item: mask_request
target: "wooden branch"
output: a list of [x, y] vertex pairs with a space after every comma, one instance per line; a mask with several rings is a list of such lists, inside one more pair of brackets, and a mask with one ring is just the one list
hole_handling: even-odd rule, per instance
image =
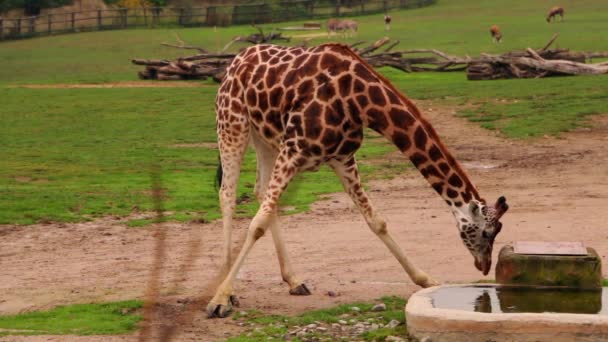
[[158, 60], [138, 59], [132, 59], [131, 62], [136, 65], [144, 65], [161, 66], [168, 65], [170, 62], [166, 60]]
[[222, 50], [221, 49], [220, 53], [224, 53], [232, 44], [236, 42], [238, 37], [234, 38], [230, 41], [230, 42], [226, 44]]
[[384, 52], [388, 52], [397, 45], [400, 44], [400, 41], [398, 40], [394, 42], [385, 49]]
[[537, 52], [530, 48], [527, 48], [526, 50], [531, 56], [533, 58], [540, 61], [544, 61], [544, 60]]
[[429, 53], [434, 54], [440, 57], [449, 61], [451, 61], [457, 64], [465, 64], [471, 61], [470, 58], [464, 58], [453, 56], [448, 55], [445, 53], [435, 49], [411, 49], [413, 50], [398, 51], [403, 54], [424, 53]]
[[185, 45], [178, 45], [172, 44], [165, 42], [164, 42], [160, 45], [174, 48], [185, 49], [197, 50], [201, 53], [207, 53], [207, 50], [204, 49], [200, 47]]
[[191, 56], [180, 58], [181, 60], [188, 61], [200, 60], [211, 59], [221, 59], [230, 58], [230, 59], [234, 58], [237, 54], [231, 54], [222, 53], [218, 54], [203, 54]]
[[178, 45], [165, 42], [161, 43], [162, 46], [173, 47], [173, 48], [188, 49], [197, 50], [201, 53], [206, 53], [208, 52], [204, 49], [200, 47], [187, 45], [186, 44], [180, 37], [177, 33], [174, 33], [175, 37], [179, 44]]
[[365, 41], [359, 41], [357, 42], [356, 42], [350, 45], [349, 47], [352, 49], [356, 50], [355, 47], [365, 43]]
[[387, 37], [384, 37], [371, 45], [358, 51], [358, 55], [363, 56], [367, 54], [376, 50], [384, 45], [391, 40]]
[[555, 40], [557, 39], [558, 35], [558, 33], [555, 33], [552, 37], [542, 49], [540, 49], [540, 51], [544, 51], [549, 48], [548, 47], [552, 45]]

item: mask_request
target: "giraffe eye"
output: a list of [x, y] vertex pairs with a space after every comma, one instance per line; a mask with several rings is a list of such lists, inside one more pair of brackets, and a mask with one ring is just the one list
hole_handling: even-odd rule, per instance
[[482, 230], [482, 237], [488, 239], [486, 238], [490, 238], [489, 237], [488, 233], [484, 230], [483, 232]]

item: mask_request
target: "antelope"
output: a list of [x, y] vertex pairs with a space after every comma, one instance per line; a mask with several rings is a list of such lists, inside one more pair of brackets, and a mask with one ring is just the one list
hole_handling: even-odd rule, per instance
[[564, 15], [564, 11], [563, 7], [559, 6], [555, 6], [551, 8], [547, 15], [546, 19], [547, 23], [550, 23], [552, 18], [555, 22], [557, 14], [558, 15], [560, 15], [561, 19], [561, 21], [563, 21]]
[[341, 23], [341, 20], [336, 18], [329, 18], [331, 19], [328, 19], [326, 26], [327, 24], [328, 38], [332, 32], [337, 32], [339, 24]]
[[348, 31], [354, 34], [358, 29], [358, 24], [356, 21], [347, 19], [342, 20], [336, 18], [332, 18], [327, 21], [327, 25], [328, 37], [330, 36], [332, 32], [336, 32], [340, 31], [346, 36]]
[[502, 34], [500, 31], [499, 27], [496, 25], [492, 25], [490, 29], [490, 32], [494, 42], [496, 43], [500, 43], [502, 38]]

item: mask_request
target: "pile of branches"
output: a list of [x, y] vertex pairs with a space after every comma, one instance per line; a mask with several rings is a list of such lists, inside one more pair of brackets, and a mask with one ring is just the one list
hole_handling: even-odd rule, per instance
[[240, 36], [236, 37], [225, 46], [220, 53], [214, 54], [201, 47], [186, 45], [184, 41], [176, 34], [176, 39], [179, 44], [166, 43], [165, 42], [160, 45], [183, 49], [197, 50], [200, 54], [179, 58], [173, 61], [165, 60], [131, 59], [131, 62], [136, 65], [145, 65], [145, 70], [138, 72], [138, 78], [143, 79], [170, 80], [186, 80], [197, 79], [202, 80], [212, 77], [215, 81], [220, 82], [224, 74], [226, 69], [236, 55], [229, 53], [224, 53], [230, 45], [236, 42], [243, 42], [253, 44], [269, 43], [273, 41], [290, 41], [290, 37], [283, 37], [281, 33], [272, 32], [266, 35], [261, 28], [256, 27], [259, 32], [246, 36]]
[[140, 79], [173, 80], [189, 80], [196, 79], [203, 80], [210, 77], [219, 83], [222, 79], [226, 69], [236, 54], [213, 54], [205, 53], [192, 56], [180, 58], [174, 61], [160, 60], [132, 59], [132, 63], [138, 65], [145, 65], [145, 70], [137, 72]]
[[468, 62], [467, 71], [467, 79], [472, 80], [487, 80], [513, 78], [536, 78], [565, 75], [581, 75], [608, 74], [608, 63], [586, 64], [585, 62], [594, 57], [608, 57], [608, 52], [573, 52], [567, 49], [548, 49], [558, 36], [554, 35], [550, 41], [542, 48], [537, 50], [529, 48], [523, 51], [515, 51], [496, 56], [483, 53], [480, 58]]
[[[375, 67], [389, 66], [407, 72], [433, 71], [437, 72], [460, 71], [466, 70], [468, 80], [485, 80], [507, 78], [535, 78], [559, 75], [608, 74], [608, 63], [586, 64], [586, 60], [596, 57], [608, 57], [608, 52], [573, 52], [566, 49], [548, 49], [558, 36], [554, 35], [550, 41], [541, 49], [535, 50], [529, 48], [523, 51], [514, 51], [499, 55], [483, 54], [477, 58], [452, 56], [435, 49], [420, 49], [391, 51], [399, 44], [399, 40], [393, 42], [388, 38], [381, 39], [366, 47], [358, 48], [366, 42], [353, 43], [350, 47], [371, 65]], [[260, 28], [259, 32], [246, 37], [236, 37], [218, 54], [209, 53], [203, 48], [184, 45], [182, 40], [180, 45], [163, 43], [163, 45], [186, 49], [197, 49], [200, 53], [193, 56], [183, 57], [173, 61], [132, 59], [132, 63], [145, 66], [145, 70], [138, 73], [141, 79], [175, 80], [190, 79], [205, 79], [210, 77], [219, 82], [236, 54], [224, 53], [233, 42], [245, 42], [254, 44], [265, 43], [275, 40], [290, 40], [279, 33], [264, 34]], [[306, 46], [307, 40], [300, 45]]]
[[[261, 32], [245, 37], [236, 37], [217, 54], [207, 52], [204, 48], [186, 45], [177, 37], [180, 44], [161, 43], [162, 45], [176, 48], [197, 50], [201, 53], [192, 56], [182, 57], [172, 61], [164, 60], [132, 59], [133, 64], [146, 66], [144, 70], [137, 73], [140, 79], [174, 80], [206, 79], [210, 77], [219, 82], [222, 78], [228, 65], [236, 55], [229, 53], [224, 53], [233, 42], [248, 42], [253, 44], [264, 43], [279, 39], [284, 40], [289, 38], [283, 37], [279, 34], [273, 33], [266, 35]], [[363, 42], [354, 43], [350, 47], [374, 67], [391, 66], [407, 72], [422, 71], [441, 71], [464, 70], [463, 66], [451, 68], [453, 61], [441, 61], [434, 57], [404, 57], [404, 54], [434, 51], [436, 50], [413, 50], [397, 52], [390, 52], [394, 47], [398, 45], [400, 41], [391, 42], [389, 38], [383, 38], [363, 48], [358, 48]], [[436, 67], [423, 66], [419, 64], [436, 64]], [[375, 52], [384, 46], [388, 46], [381, 52]], [[436, 51], [436, 54], [452, 58], [440, 52]], [[308, 41], [304, 41], [301, 45], [305, 47]]]

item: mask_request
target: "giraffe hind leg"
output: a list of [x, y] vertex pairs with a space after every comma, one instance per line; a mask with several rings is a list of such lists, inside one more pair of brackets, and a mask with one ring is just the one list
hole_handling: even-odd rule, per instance
[[223, 233], [224, 237], [222, 273], [226, 273], [230, 267], [232, 259], [231, 253], [232, 241], [231, 237], [233, 221], [236, 205], [237, 187], [240, 174], [241, 166], [249, 141], [249, 126], [246, 116], [241, 113], [228, 113], [226, 118], [218, 115], [219, 121], [230, 121], [230, 117], [239, 124], [238, 129], [234, 126], [226, 125], [218, 125], [218, 145], [220, 153], [220, 166], [218, 170], [217, 176], [222, 178], [219, 182], [219, 198], [223, 221]]

